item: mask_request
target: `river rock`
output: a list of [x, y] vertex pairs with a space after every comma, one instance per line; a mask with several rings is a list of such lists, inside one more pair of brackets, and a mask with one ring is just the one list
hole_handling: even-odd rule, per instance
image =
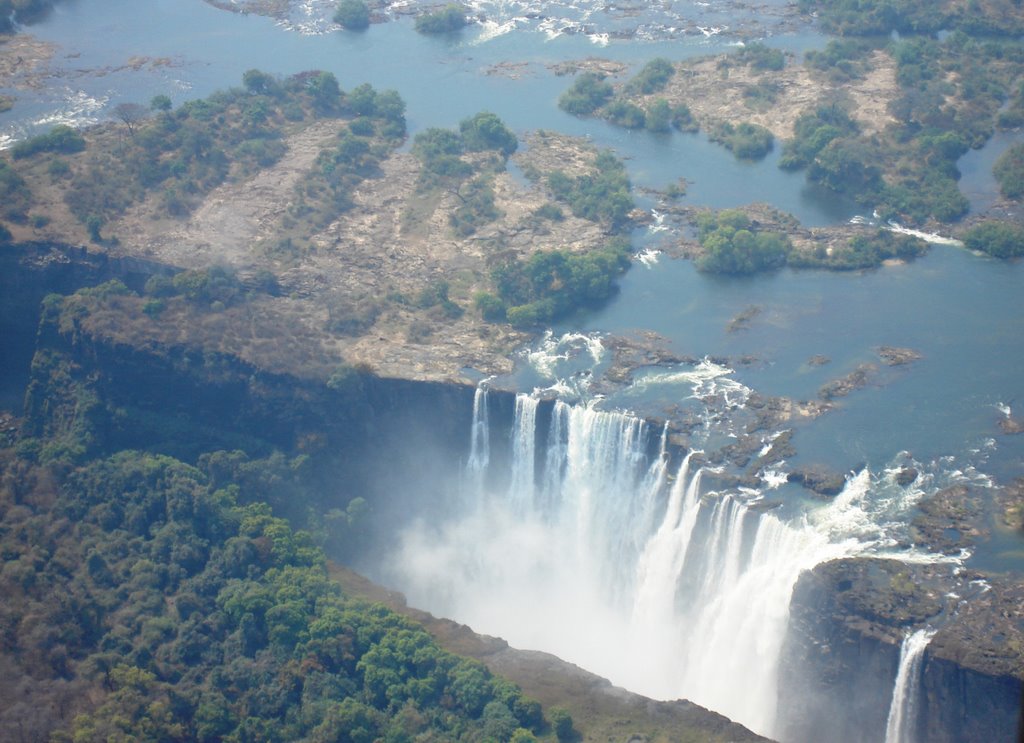
[[816, 494], [829, 497], [833, 497], [839, 494], [846, 485], [846, 477], [821, 465], [809, 465], [795, 470], [788, 475], [788, 481], [799, 484]]
[[820, 398], [826, 401], [830, 401], [838, 397], [843, 397], [858, 389], [865, 387], [868, 383], [870, 376], [877, 370], [873, 364], [861, 364], [856, 369], [840, 379], [831, 381], [820, 388], [818, 393]]
[[914, 519], [911, 526], [911, 535], [915, 543], [930, 550], [947, 554], [956, 554], [973, 543], [987, 532], [984, 516], [979, 501], [979, 495], [968, 485], [959, 484], [944, 489], [919, 503], [919, 513]]
[[918, 360], [923, 356], [914, 349], [887, 346], [883, 346], [877, 349], [877, 353], [880, 359], [888, 366], [899, 366], [908, 364]]
[[916, 481], [919, 475], [918, 469], [911, 467], [903, 467], [895, 474], [895, 480], [901, 487], [905, 487]]

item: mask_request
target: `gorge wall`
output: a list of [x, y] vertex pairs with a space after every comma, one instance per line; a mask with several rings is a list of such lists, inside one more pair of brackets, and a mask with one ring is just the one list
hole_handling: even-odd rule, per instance
[[[23, 246], [2, 253], [3, 348], [5, 388], [28, 387], [26, 430], [74, 425], [75, 419], [52, 415], [53, 406], [87, 388], [98, 402], [89, 414], [95, 448], [148, 448], [190, 460], [211, 449], [241, 449], [259, 456], [279, 450], [314, 462], [313, 493], [307, 501], [280, 505], [298, 522], [362, 496], [370, 503], [369, 537], [361, 542], [362, 552], [336, 555], [357, 566], [375, 561], [373, 530], [386, 530], [407, 514], [413, 500], [417, 512], [446, 507], [445, 493], [457, 487], [471, 437], [474, 387], [379, 377], [364, 369], [350, 368], [328, 380], [271, 372], [252, 362], [192, 345], [185, 334], [178, 345], [129, 343], [78, 320], [58, 317], [54, 308], [39, 310], [41, 300], [50, 291], [67, 292], [116, 277], [136, 287], [161, 266], [100, 259], [80, 251], [44, 246]], [[971, 651], [971, 632], [999, 633], [986, 619], [1004, 610], [997, 604], [1021, 598], [1011, 592], [981, 600], [978, 609], [961, 612], [903, 562], [858, 559], [829, 562], [803, 574], [794, 593], [779, 682], [779, 734], [783, 740], [883, 741], [903, 634], [906, 628], [932, 622], [946, 623], [926, 651], [921, 676], [920, 740], [1011, 740], [1017, 732], [1022, 670]], [[517, 408], [514, 394], [492, 390], [488, 407], [492, 431], [510, 432]], [[541, 402], [536, 410], [541, 430], [552, 415], [553, 403]], [[495, 464], [512, 449], [495, 446], [490, 453]]]
[[[903, 639], [915, 627], [930, 626], [938, 630], [925, 649], [918, 677], [909, 681], [916, 685], [917, 711], [907, 725], [912, 740], [947, 743], [959, 741], [1011, 741], [1019, 737], [1023, 670], [1010, 658], [987, 654], [971, 641], [973, 632], [1000, 634], [998, 618], [979, 625], [974, 603], [1014, 601], [1013, 590], [996, 584], [989, 589], [978, 583], [980, 593], [968, 608], [959, 607], [955, 598], [932, 590], [928, 567], [875, 558], [855, 558], [829, 562], [803, 574], [794, 591], [780, 677], [781, 738], [785, 740], [839, 740], [857, 742], [888, 741], [887, 724]], [[991, 617], [1006, 616], [998, 606], [990, 604]]]

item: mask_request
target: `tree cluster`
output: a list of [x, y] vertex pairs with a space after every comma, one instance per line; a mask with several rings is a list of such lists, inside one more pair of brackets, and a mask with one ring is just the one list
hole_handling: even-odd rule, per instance
[[788, 238], [778, 233], [761, 231], [743, 212], [736, 210], [724, 210], [717, 213], [703, 213], [697, 219], [698, 237], [704, 252], [696, 261], [698, 269], [709, 273], [730, 274], [749, 274], [778, 269], [785, 265], [791, 248]]
[[966, 247], [970, 249], [984, 252], [997, 258], [1010, 258], [1024, 255], [1024, 229], [1017, 225], [1004, 222], [987, 221], [973, 227], [966, 232], [963, 238]]
[[449, 216], [449, 221], [456, 234], [465, 237], [473, 234], [481, 227], [499, 218], [502, 213], [496, 208], [491, 176], [493, 172], [503, 170], [508, 157], [518, 148], [518, 139], [494, 113], [483, 111], [461, 121], [458, 132], [434, 127], [421, 132], [414, 138], [412, 151], [422, 164], [420, 187], [425, 190], [446, 190], [456, 197], [458, 204]]
[[[379, 92], [364, 84], [345, 95], [331, 72], [307, 71], [284, 79], [253, 69], [242, 75], [243, 87], [214, 93], [206, 99], [189, 101], [174, 109], [168, 96], [156, 95], [148, 109], [134, 104], [120, 104], [115, 111], [130, 136], [114, 141], [110, 128], [97, 135], [103, 143], [84, 151], [83, 135], [66, 127], [56, 127], [51, 133], [23, 141], [11, 149], [19, 168], [46, 167], [54, 184], [62, 191], [69, 209], [88, 229], [93, 240], [100, 241], [102, 227], [137, 202], [152, 196], [171, 217], [188, 214], [210, 190], [232, 175], [244, 176], [275, 164], [285, 154], [284, 129], [292, 123], [326, 115], [349, 120], [335, 151], [321, 158], [321, 182], [306, 195], [316, 210], [337, 213], [346, 207], [349, 191], [359, 180], [374, 172], [375, 163], [405, 135], [404, 103], [395, 91]], [[309, 203], [299, 203], [300, 212]]]
[[831, 0], [798, 0], [801, 12], [816, 14], [824, 30], [842, 36], [885, 36], [894, 31], [904, 34], [933, 34], [939, 31], [957, 29], [977, 34], [1000, 35], [1016, 37], [1024, 33], [1024, 23], [1017, 0], [971, 0], [965, 3], [948, 0]]
[[475, 297], [476, 307], [487, 320], [496, 322], [505, 320], [517, 327], [529, 328], [557, 320], [580, 308], [597, 306], [611, 297], [617, 290], [616, 278], [629, 267], [629, 245], [624, 240], [616, 239], [597, 250], [576, 254], [560, 250], [536, 252], [526, 260], [509, 260], [494, 269], [491, 277], [498, 294], [482, 293]]
[[364, 30], [369, 27], [370, 21], [370, 12], [368, 7], [363, 0], [343, 0], [337, 7], [332, 20], [348, 30]]
[[437, 35], [451, 33], [460, 30], [468, 24], [466, 8], [458, 4], [449, 4], [438, 10], [417, 16], [414, 26], [416, 31], [429, 35]]
[[[312, 534], [296, 530], [279, 515], [314, 500], [307, 455], [290, 458], [277, 451], [256, 459], [240, 450], [208, 451], [189, 464], [168, 455], [123, 449], [97, 428], [104, 426], [98, 411], [124, 416], [103, 398], [102, 384], [74, 370], [74, 362], [56, 346], [40, 348], [34, 363], [25, 434], [12, 449], [0, 449], [0, 587], [5, 669], [19, 679], [17, 695], [0, 699], [0, 728], [34, 740], [307, 741], [533, 741], [538, 733], [566, 728], [562, 713], [545, 721], [541, 706], [479, 663], [444, 652], [421, 626], [383, 607], [346, 596], [328, 575], [325, 555]], [[369, 504], [359, 497], [321, 519], [319, 540], [356, 539]], [[44, 312], [45, 332], [71, 333], [78, 305], [69, 299], [50, 297]], [[337, 395], [363, 383], [360, 368], [342, 368], [328, 382]], [[113, 281], [80, 295], [114, 301], [128, 292]], [[155, 423], [176, 429], [173, 412]]]
[[764, 158], [772, 149], [774, 145], [774, 138], [771, 132], [763, 126], [749, 122], [743, 122], [735, 124], [728, 122], [719, 122], [712, 127], [708, 134], [710, 140], [722, 145], [732, 152], [737, 158], [745, 160], [758, 160]]
[[581, 73], [559, 99], [559, 107], [571, 114], [578, 116], [597, 115], [616, 125], [631, 129], [644, 129], [659, 133], [667, 132], [673, 126], [683, 131], [696, 130], [690, 110], [683, 104], [673, 107], [663, 98], [654, 98], [643, 107], [628, 99], [632, 96], [644, 96], [662, 91], [675, 73], [675, 69], [671, 62], [663, 58], [656, 58], [648, 63], [630, 80], [623, 86], [621, 95], [616, 96], [615, 89], [598, 74], [590, 72]]
[[594, 161], [595, 172], [572, 177], [559, 170], [548, 175], [547, 184], [555, 199], [568, 205], [575, 216], [608, 225], [614, 230], [623, 229], [634, 206], [630, 191], [631, 185], [623, 163], [607, 150], [598, 154]]
[[1024, 194], [1024, 142], [1012, 146], [998, 158], [993, 168], [993, 172], [999, 184], [1000, 190], [1003, 196], [1009, 199], [1019, 200]]

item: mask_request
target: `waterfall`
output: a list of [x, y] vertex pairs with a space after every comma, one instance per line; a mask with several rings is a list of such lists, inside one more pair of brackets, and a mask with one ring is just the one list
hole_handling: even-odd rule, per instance
[[489, 391], [485, 385], [480, 385], [475, 389], [472, 414], [470, 445], [470, 451], [466, 466], [466, 474], [468, 482], [467, 490], [473, 495], [477, 495], [483, 486], [483, 478], [489, 464], [490, 456], [490, 435], [487, 399]]
[[917, 703], [924, 652], [936, 631], [930, 628], [924, 628], [908, 634], [904, 637], [901, 647], [898, 668], [893, 690], [893, 694], [887, 721], [885, 743], [915, 743], [918, 718]]
[[[871, 524], [863, 509], [871, 475], [865, 471], [849, 480], [842, 494], [804, 516], [784, 518], [750, 504], [760, 498], [756, 491], [703, 492], [708, 470], [691, 450], [673, 467], [664, 428], [659, 436], [637, 416], [555, 401], [550, 416], [538, 416], [538, 400], [528, 395], [517, 396], [512, 430], [507, 440], [489, 435], [485, 390], [475, 398], [466, 481], [476, 491], [452, 521], [411, 527], [403, 536], [390, 579], [416, 605], [471, 625], [477, 631], [502, 637], [513, 645], [555, 653], [636, 692], [658, 699], [688, 698], [768, 735], [774, 731], [779, 660], [788, 622], [791, 593], [801, 571], [862, 549]], [[506, 458], [489, 456], [499, 440], [506, 442], [511, 461], [507, 470], [492, 472]]]
[[512, 473], [509, 498], [515, 509], [520, 512], [532, 505], [535, 487], [535, 424], [538, 401], [534, 396], [518, 395], [515, 402], [515, 407], [512, 442], [513, 446]]

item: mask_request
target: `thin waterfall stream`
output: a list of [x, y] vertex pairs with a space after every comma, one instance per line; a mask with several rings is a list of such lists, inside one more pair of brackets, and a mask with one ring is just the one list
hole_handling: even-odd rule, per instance
[[913, 743], [917, 739], [916, 732], [918, 721], [918, 694], [925, 651], [936, 631], [930, 628], [923, 628], [907, 634], [902, 641], [898, 668], [886, 728], [885, 743]]

